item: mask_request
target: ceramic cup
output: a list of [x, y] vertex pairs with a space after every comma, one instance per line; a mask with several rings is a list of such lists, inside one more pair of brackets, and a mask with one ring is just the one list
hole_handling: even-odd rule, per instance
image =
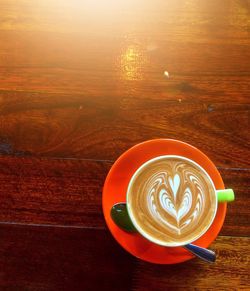
[[[127, 224], [128, 230], [133, 228], [145, 238], [151, 242], [155, 244], [163, 246], [170, 247], [184, 246], [195, 241], [201, 237], [210, 227], [212, 225], [217, 212], [218, 207], [218, 203], [225, 202], [230, 202], [234, 200], [234, 193], [232, 189], [216, 189], [212, 179], [203, 167], [196, 162], [190, 159], [183, 156], [175, 155], [164, 155], [162, 156], [158, 156], [151, 159], [142, 164], [134, 173], [130, 180], [127, 188], [126, 197], [126, 212], [125, 216], [128, 216]], [[177, 238], [175, 242], [174, 239], [169, 240], [159, 239], [145, 231], [142, 222], [138, 222], [135, 212], [132, 208], [131, 201], [131, 195], [134, 195], [130, 188], [133, 188], [134, 183], [140, 174], [152, 164], [156, 162], [164, 161], [168, 161], [170, 159], [175, 159], [186, 162], [193, 166], [201, 172], [211, 190], [210, 193], [213, 202], [212, 213], [209, 217], [209, 220], [206, 220], [203, 226], [200, 231], [194, 231], [193, 236], [191, 232], [191, 234], [187, 240], [182, 240], [180, 243]], [[176, 187], [180, 185], [180, 180], [179, 182], [176, 175], [177, 182], [175, 186], [173, 180], [169, 181], [171, 182], [169, 187], [172, 192], [182, 191]], [[122, 213], [118, 213], [118, 215], [121, 215], [121, 219], [124, 219], [124, 215]], [[173, 189], [174, 186], [177, 189]]]

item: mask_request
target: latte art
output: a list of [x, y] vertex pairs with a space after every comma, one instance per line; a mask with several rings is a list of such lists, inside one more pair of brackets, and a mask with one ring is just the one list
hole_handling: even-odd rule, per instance
[[153, 160], [136, 173], [130, 184], [128, 195], [129, 212], [133, 221], [139, 230], [146, 236], [163, 244], [173, 245], [180, 244], [193, 240], [202, 232], [203, 232], [213, 219], [217, 204], [214, 187], [208, 175], [198, 166], [188, 160], [173, 156], [172, 158], [163, 157], [159, 159]]
[[[161, 222], [169, 227], [172, 232], [180, 234], [185, 232], [185, 228], [189, 226], [191, 222], [199, 216], [204, 206], [204, 198], [202, 192], [199, 188], [199, 182], [197, 178], [193, 176], [187, 176], [186, 181], [182, 185], [183, 190], [180, 187], [180, 179], [179, 174], [175, 174], [174, 179], [170, 177], [167, 179], [166, 173], [159, 173], [152, 178], [146, 185], [146, 189], [148, 201], [148, 207], [151, 214], [154, 219], [158, 221], [160, 219]], [[189, 185], [191, 180], [196, 181], [197, 185], [197, 192], [192, 191]], [[166, 220], [166, 214], [172, 216], [171, 222], [168, 221], [171, 219]], [[198, 195], [194, 195], [195, 192]]]

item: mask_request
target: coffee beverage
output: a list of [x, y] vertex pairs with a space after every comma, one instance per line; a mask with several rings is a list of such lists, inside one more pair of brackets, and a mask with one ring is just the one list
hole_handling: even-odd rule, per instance
[[211, 179], [208, 175], [199, 165], [188, 159], [178, 156], [160, 156], [147, 162], [138, 169], [130, 181], [127, 193], [127, 205], [129, 214], [134, 225], [141, 234], [150, 240], [158, 244], [168, 246], [174, 246], [183, 245], [192, 242], [203, 234], [210, 226], [214, 218], [217, 208], [216, 190]]

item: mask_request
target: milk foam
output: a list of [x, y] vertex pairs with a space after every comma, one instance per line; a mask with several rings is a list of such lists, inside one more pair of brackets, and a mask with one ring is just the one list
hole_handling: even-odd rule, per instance
[[213, 186], [209, 177], [192, 163], [187, 160], [178, 158], [173, 158], [169, 159], [161, 159], [154, 161], [137, 173], [130, 188], [130, 195], [128, 195], [128, 201], [133, 220], [142, 231], [149, 236], [161, 241], [163, 243], [178, 242], [190, 240], [204, 230], [213, 218], [215, 209], [217, 204]]

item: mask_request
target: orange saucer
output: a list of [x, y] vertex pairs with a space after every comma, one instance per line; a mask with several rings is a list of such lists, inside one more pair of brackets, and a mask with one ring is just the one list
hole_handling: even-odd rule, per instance
[[[224, 189], [224, 183], [217, 169], [210, 159], [198, 149], [186, 143], [180, 141], [168, 139], [154, 139], [138, 144], [125, 152], [116, 160], [108, 174], [103, 189], [102, 203], [104, 216], [108, 227], [114, 237], [123, 248], [133, 255], [143, 260], [154, 263], [161, 264], [173, 264], [183, 262], [193, 258], [193, 255], [181, 247], [165, 247], [159, 246], [147, 240], [139, 234], [129, 233], [119, 228], [112, 220], [110, 214], [111, 207], [116, 203], [126, 201], [126, 193], [128, 184], [132, 176], [137, 169], [148, 160], [161, 155], [178, 155], [186, 157], [193, 160], [203, 167], [210, 176], [214, 183], [216, 190]], [[222, 227], [225, 218], [227, 205], [226, 203], [219, 203], [217, 213], [213, 223], [206, 233], [193, 243], [203, 247], [208, 247], [214, 241]]]

